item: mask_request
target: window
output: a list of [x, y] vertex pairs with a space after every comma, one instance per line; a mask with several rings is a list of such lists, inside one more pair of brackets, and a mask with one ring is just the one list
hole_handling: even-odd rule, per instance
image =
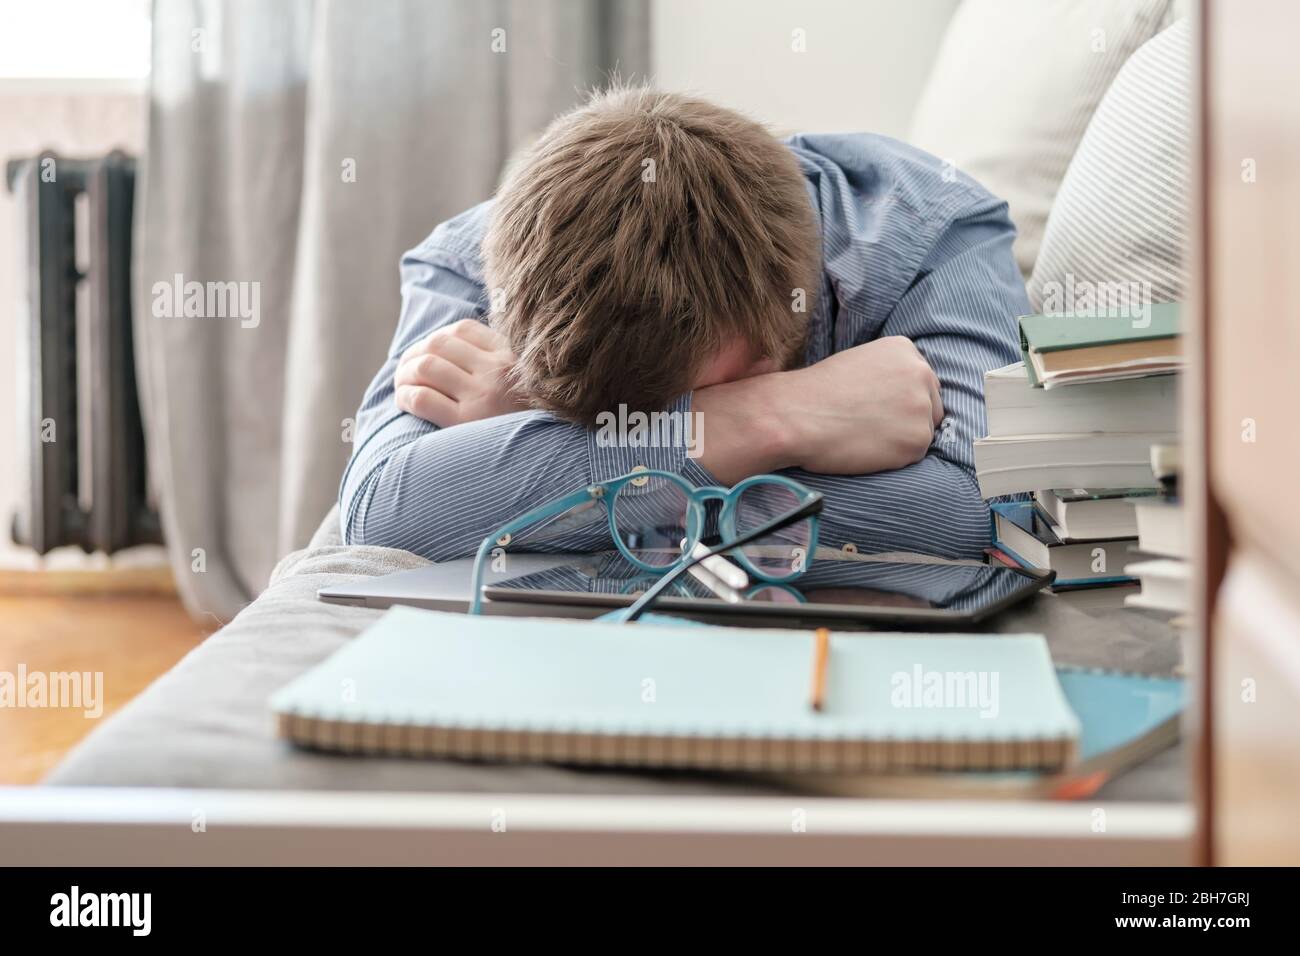
[[121, 81], [142, 81], [149, 73], [151, 0], [0, 0], [0, 79], [109, 79]]

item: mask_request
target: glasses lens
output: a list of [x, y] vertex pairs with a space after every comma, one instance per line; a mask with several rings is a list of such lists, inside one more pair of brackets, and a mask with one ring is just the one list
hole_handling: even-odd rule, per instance
[[788, 605], [804, 603], [804, 598], [796, 591], [787, 585], [779, 584], [768, 584], [751, 589], [745, 596], [748, 601]]
[[641, 485], [626, 483], [615, 495], [612, 503], [615, 529], [623, 546], [644, 564], [654, 567], [666, 567], [675, 563], [682, 556], [682, 543], [694, 529], [689, 527], [689, 499], [684, 488], [677, 482], [655, 476], [647, 476]]
[[[801, 573], [811, 561], [812, 521], [806, 518], [773, 533], [761, 537], [739, 549], [753, 566], [768, 578], [780, 580]], [[759, 482], [746, 488], [737, 500], [735, 510], [736, 537], [741, 537], [797, 509], [802, 503], [800, 496], [785, 485], [775, 482]]]

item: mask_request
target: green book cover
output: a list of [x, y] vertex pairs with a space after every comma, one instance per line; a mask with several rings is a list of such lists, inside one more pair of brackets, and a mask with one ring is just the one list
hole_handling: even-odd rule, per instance
[[1031, 386], [1040, 386], [1029, 352], [1050, 352], [1092, 347], [1128, 342], [1173, 338], [1180, 334], [1180, 303], [1157, 303], [1149, 306], [1147, 315], [1135, 317], [1060, 315], [1028, 315], [1019, 317], [1021, 349]]

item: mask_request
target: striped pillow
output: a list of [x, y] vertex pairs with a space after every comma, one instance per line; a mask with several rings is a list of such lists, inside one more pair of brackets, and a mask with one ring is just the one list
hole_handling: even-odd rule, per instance
[[1140, 292], [1146, 302], [1181, 301], [1186, 285], [1185, 253], [1190, 149], [1192, 35], [1189, 21], [1183, 18], [1147, 42], [1127, 62], [1102, 100], [1064, 177], [1051, 212], [1028, 289], [1035, 311], [1064, 312], [1079, 310], [1073, 304], [1120, 287]]
[[910, 141], [975, 178], [995, 195], [1006, 200], [1019, 233], [1013, 250], [1023, 277], [1030, 276], [1056, 192], [1099, 102], [1129, 57], [1156, 34], [1171, 4], [1166, 0], [963, 0], [950, 22], [912, 121]]

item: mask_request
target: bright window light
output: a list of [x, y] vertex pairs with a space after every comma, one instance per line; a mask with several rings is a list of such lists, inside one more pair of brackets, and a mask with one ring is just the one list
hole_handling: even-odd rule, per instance
[[151, 0], [0, 0], [0, 77], [44, 79], [83, 78], [140, 79], [149, 75]]

